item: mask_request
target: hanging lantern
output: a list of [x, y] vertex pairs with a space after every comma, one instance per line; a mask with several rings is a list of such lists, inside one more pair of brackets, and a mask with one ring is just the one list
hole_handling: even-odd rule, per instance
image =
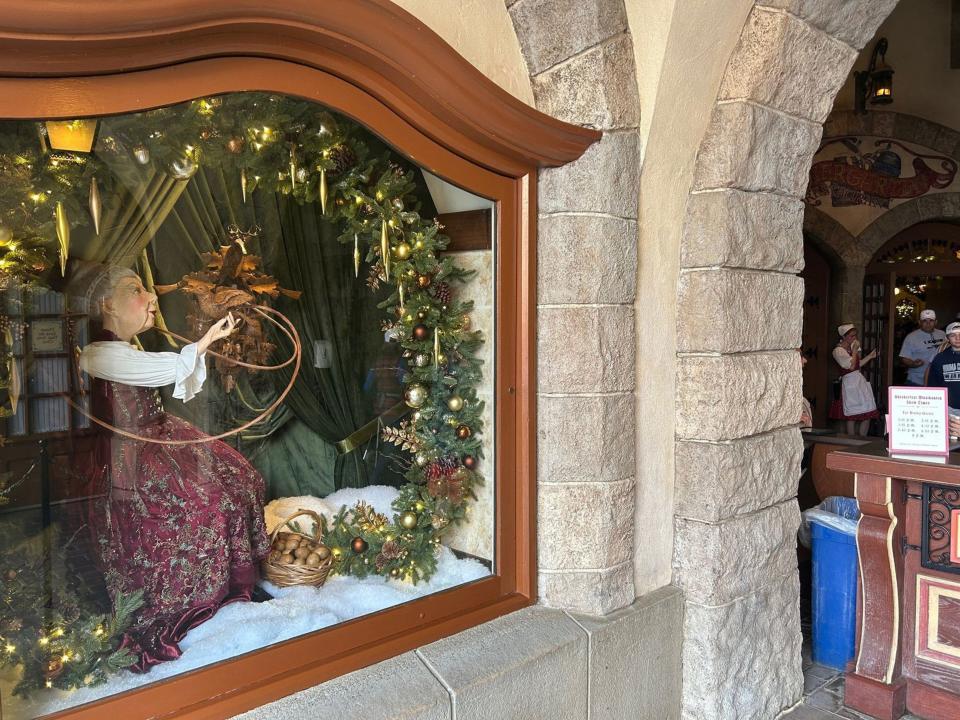
[[45, 125], [51, 149], [64, 151], [88, 153], [92, 151], [98, 124], [96, 119], [81, 119], [80, 120], [46, 121]]
[[885, 54], [888, 48], [888, 42], [885, 37], [879, 39], [873, 48], [867, 70], [854, 73], [855, 87], [854, 108], [856, 113], [861, 114], [866, 113], [868, 101], [871, 105], [885, 105], [893, 102], [893, 68], [885, 63]]

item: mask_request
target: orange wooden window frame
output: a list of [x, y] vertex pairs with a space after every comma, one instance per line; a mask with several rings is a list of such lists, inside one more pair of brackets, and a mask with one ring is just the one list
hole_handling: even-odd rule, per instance
[[536, 600], [535, 502], [535, 358], [537, 169], [576, 160], [601, 134], [543, 116], [498, 88], [413, 17], [386, 0], [285, 0], [264, 8], [264, 0], [130, 0], [126, 2], [42, 0], [29, 4], [0, 0], [0, 118], [68, 118], [129, 112], [219, 93], [256, 90], [287, 94], [315, 101], [356, 119], [426, 169], [495, 202], [498, 244], [495, 293], [497, 302], [495, 415], [496, 425], [496, 575], [61, 713], [49, 717], [91, 720], [107, 717], [220, 718], [247, 710], [531, 604]]

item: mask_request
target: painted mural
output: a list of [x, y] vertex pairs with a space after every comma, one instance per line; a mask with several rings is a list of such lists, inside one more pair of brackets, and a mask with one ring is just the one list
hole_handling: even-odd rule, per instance
[[817, 152], [811, 171], [805, 201], [833, 217], [856, 236], [882, 213], [900, 203], [933, 192], [956, 191], [958, 164], [954, 159], [923, 147], [886, 137], [850, 136], [828, 139]]

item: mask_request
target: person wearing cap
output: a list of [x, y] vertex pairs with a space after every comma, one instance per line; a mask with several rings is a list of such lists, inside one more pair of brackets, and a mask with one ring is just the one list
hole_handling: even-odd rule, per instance
[[945, 333], [936, 326], [936, 313], [931, 309], [925, 309], [920, 314], [920, 327], [911, 332], [905, 337], [899, 353], [899, 358], [902, 364], [907, 368], [906, 386], [924, 386], [926, 371], [931, 361], [938, 353], [942, 342], [946, 339]]
[[864, 357], [854, 324], [842, 324], [837, 329], [841, 339], [832, 354], [841, 369], [841, 399], [833, 401], [829, 415], [830, 419], [845, 420], [847, 434], [865, 436], [869, 429], [869, 421], [879, 416], [872, 388], [860, 371], [864, 367], [877, 356], [875, 349]]
[[931, 387], [944, 387], [948, 389], [948, 403], [951, 409], [960, 410], [960, 322], [951, 322], [946, 329], [946, 335], [948, 342], [948, 346], [931, 360], [927, 383]]

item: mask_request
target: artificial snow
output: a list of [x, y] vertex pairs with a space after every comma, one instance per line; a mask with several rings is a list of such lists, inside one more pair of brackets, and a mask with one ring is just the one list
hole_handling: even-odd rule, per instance
[[[407, 602], [414, 599], [488, 576], [490, 572], [482, 563], [471, 559], [458, 559], [449, 548], [440, 545], [437, 570], [430, 580], [416, 585], [398, 580], [370, 577], [363, 579], [346, 576], [331, 576], [321, 588], [303, 587], [280, 588], [266, 581], [260, 583], [274, 598], [263, 603], [235, 603], [222, 607], [212, 619], [190, 631], [180, 644], [183, 655], [177, 660], [159, 664], [144, 675], [123, 671], [101, 685], [72, 691], [50, 690], [37, 693], [28, 700], [11, 695], [19, 674], [19, 669], [5, 668], [0, 673], [0, 706], [4, 720], [18, 720], [36, 717], [119, 693], [364, 615]], [[392, 517], [391, 505], [397, 494], [396, 488], [371, 486], [366, 488], [341, 490], [325, 498], [285, 498], [269, 504], [265, 514], [282, 519], [284, 510], [309, 507], [329, 516], [343, 505], [350, 507], [362, 499], [377, 511]]]

